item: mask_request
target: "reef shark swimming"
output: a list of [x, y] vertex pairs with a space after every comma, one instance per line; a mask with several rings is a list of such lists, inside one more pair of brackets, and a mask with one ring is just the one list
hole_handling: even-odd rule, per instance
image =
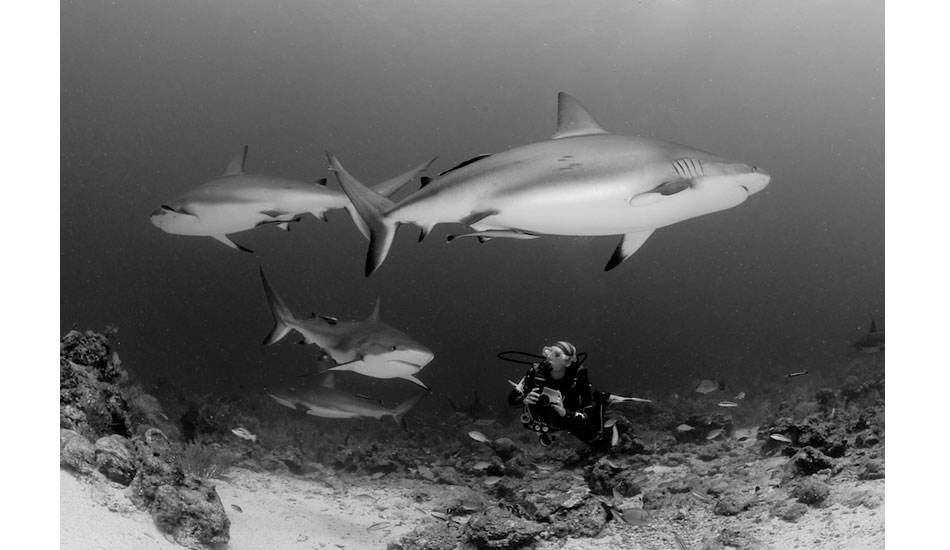
[[434, 358], [433, 352], [406, 334], [384, 323], [379, 320], [379, 300], [370, 316], [366, 321], [341, 321], [333, 317], [315, 315], [305, 319], [296, 318], [274, 290], [261, 267], [259, 270], [275, 325], [265, 338], [263, 345], [269, 345], [281, 340], [293, 329], [302, 335], [305, 342], [320, 346], [337, 364], [328, 371], [352, 371], [366, 376], [383, 379], [398, 378], [405, 379], [428, 390], [430, 389], [414, 376]]
[[885, 345], [885, 336], [884, 331], [877, 331], [875, 320], [872, 319], [869, 331], [866, 335], [851, 345], [851, 347], [860, 352], [865, 353], [875, 353], [880, 351], [884, 351]]
[[[289, 223], [299, 221], [302, 214], [309, 213], [326, 222], [326, 211], [345, 208], [359, 227], [362, 223], [344, 193], [326, 188], [326, 178], [311, 183], [264, 175], [247, 174], [245, 167], [248, 147], [244, 146], [231, 160], [220, 177], [204, 183], [155, 210], [149, 218], [152, 224], [168, 233], [180, 235], [210, 236], [232, 248], [246, 252], [251, 250], [232, 241], [227, 235], [269, 224], [276, 224], [280, 229], [289, 230]], [[433, 159], [376, 186], [374, 190], [384, 196], [390, 196], [412, 180], [436, 159]]]
[[428, 392], [422, 392], [391, 409], [384, 406], [381, 400], [358, 394], [349, 393], [336, 388], [333, 373], [328, 373], [317, 388], [306, 393], [285, 395], [267, 394], [281, 405], [302, 411], [309, 415], [326, 418], [372, 418], [381, 419], [388, 416], [393, 418], [397, 424], [404, 425], [404, 417]]
[[558, 128], [551, 139], [514, 148], [497, 154], [479, 156], [439, 175], [431, 183], [396, 203], [368, 188], [347, 173], [336, 158], [329, 155], [332, 170], [370, 232], [370, 243], [364, 271], [368, 277], [385, 261], [399, 224], [414, 224], [421, 228], [420, 240], [439, 223], [463, 223], [475, 231], [459, 236], [525, 239], [540, 235], [598, 236], [623, 235], [604, 270], [610, 270], [637, 251], [655, 229], [701, 215], [734, 207], [767, 186], [771, 177], [757, 166], [731, 161], [700, 150], [670, 142], [609, 134], [576, 99], [562, 91], [558, 97]]

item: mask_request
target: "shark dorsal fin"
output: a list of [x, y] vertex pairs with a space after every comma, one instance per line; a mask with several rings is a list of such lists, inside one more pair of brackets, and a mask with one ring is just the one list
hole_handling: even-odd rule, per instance
[[333, 372], [329, 372], [320, 382], [320, 387], [326, 388], [331, 389], [337, 388], [336, 387], [335, 377]]
[[588, 135], [608, 134], [580, 102], [565, 92], [559, 92], [558, 97], [558, 121], [557, 130], [551, 139]]
[[230, 161], [223, 172], [222, 177], [244, 175], [245, 173], [244, 167], [249, 146], [245, 145]]
[[375, 305], [374, 310], [370, 316], [369, 315], [368, 321], [376, 322], [380, 321], [379, 320], [380, 298], [378, 297]]

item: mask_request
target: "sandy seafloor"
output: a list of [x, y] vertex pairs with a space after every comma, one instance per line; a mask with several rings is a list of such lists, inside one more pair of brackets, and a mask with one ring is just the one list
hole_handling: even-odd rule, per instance
[[[229, 550], [294, 549], [382, 549], [423, 522], [442, 522], [430, 513], [433, 502], [458, 494], [459, 487], [396, 476], [351, 478], [352, 484], [334, 488], [320, 481], [304, 477], [235, 468], [228, 472], [226, 480], [213, 480], [231, 521]], [[831, 495], [822, 507], [812, 509], [794, 523], [772, 517], [767, 513], [729, 517], [717, 516], [700, 504], [680, 511], [676, 519], [660, 519], [642, 527], [611, 520], [599, 537], [542, 541], [538, 549], [585, 549], [622, 550], [675, 548], [674, 532], [691, 548], [701, 548], [724, 528], [737, 528], [757, 539], [764, 549], [864, 550], [884, 548], [884, 479], [867, 481], [842, 481], [831, 484]], [[78, 478], [65, 470], [60, 471], [60, 537], [63, 550], [178, 550], [183, 548], [160, 533], [147, 513], [136, 509], [125, 495], [125, 488], [100, 478]], [[431, 502], [419, 504], [410, 497], [411, 491], [420, 489], [433, 496]]]

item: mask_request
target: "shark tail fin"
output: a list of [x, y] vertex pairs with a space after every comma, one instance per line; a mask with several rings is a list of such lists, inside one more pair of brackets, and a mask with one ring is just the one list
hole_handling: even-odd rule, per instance
[[396, 223], [386, 218], [385, 214], [395, 206], [394, 202], [365, 186], [348, 173], [342, 166], [336, 158], [328, 153], [330, 164], [344, 192], [352, 204], [352, 209], [347, 208], [359, 229], [370, 241], [364, 272], [366, 276], [371, 275], [384, 261], [392, 244], [397, 227]]
[[419, 393], [419, 394], [414, 397], [400, 403], [393, 409], [392, 414], [395, 422], [399, 425], [404, 428], [406, 427], [404, 417], [416, 404], [429, 394], [429, 391]]
[[293, 314], [276, 293], [271, 285], [264, 272], [262, 267], [259, 267], [260, 274], [267, 299], [275, 322], [274, 326], [264, 339], [263, 345], [270, 345], [280, 340], [290, 332], [291, 328], [288, 322], [294, 319]]

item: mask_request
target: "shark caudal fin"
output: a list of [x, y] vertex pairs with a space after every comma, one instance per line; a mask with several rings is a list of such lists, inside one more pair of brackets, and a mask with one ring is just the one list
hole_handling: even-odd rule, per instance
[[395, 407], [392, 411], [392, 417], [397, 424], [405, 428], [405, 424], [404, 417], [411, 409], [430, 392], [426, 391], [412, 398], [402, 402]]
[[331, 168], [334, 172], [344, 192], [350, 200], [363, 225], [357, 222], [357, 226], [368, 236], [370, 243], [364, 270], [366, 276], [371, 275], [384, 261], [392, 244], [395, 235], [396, 225], [385, 218], [385, 213], [396, 205], [395, 203], [362, 184], [347, 172], [335, 157], [327, 153]]
[[259, 266], [260, 274], [267, 300], [275, 322], [274, 326], [263, 341], [263, 345], [270, 345], [280, 340], [288, 334], [292, 327], [288, 324], [288, 320], [292, 322], [295, 318], [290, 310], [276, 293], [264, 273], [263, 268]]

